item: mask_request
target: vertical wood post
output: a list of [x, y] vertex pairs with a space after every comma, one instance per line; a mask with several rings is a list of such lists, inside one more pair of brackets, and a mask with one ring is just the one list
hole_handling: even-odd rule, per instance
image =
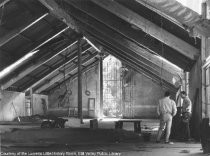
[[33, 90], [34, 89], [30, 88], [30, 115], [33, 115], [34, 114], [33, 105]]
[[[208, 102], [206, 86], [206, 68], [204, 67], [202, 67], [202, 95], [202, 103], [201, 107], [202, 113], [201, 111], [202, 115], [202, 118], [207, 117], [208, 117], [208, 104], [207, 104]], [[201, 64], [203, 65], [206, 59], [207, 42], [208, 40], [206, 37], [202, 36], [201, 41]], [[202, 5], [202, 16], [205, 20], [207, 17], [207, 4], [205, 1]]]
[[100, 90], [100, 115], [102, 118], [103, 114], [103, 53], [100, 53], [99, 68], [99, 74], [100, 88], [99, 86]]
[[79, 39], [78, 42], [78, 118], [80, 118], [80, 122], [83, 123], [83, 119], [82, 108], [82, 72], [81, 59], [81, 55], [82, 51], [81, 46], [81, 39]]
[[189, 94], [189, 72], [185, 72], [184, 76], [185, 74], [185, 91], [188, 96]]

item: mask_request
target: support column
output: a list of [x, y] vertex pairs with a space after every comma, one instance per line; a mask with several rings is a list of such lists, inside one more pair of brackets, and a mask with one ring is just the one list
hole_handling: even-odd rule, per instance
[[81, 39], [79, 39], [78, 42], [78, 118], [80, 118], [80, 122], [81, 124], [83, 123], [83, 119], [82, 106], [82, 71], [81, 56], [82, 51], [81, 46]]
[[[206, 67], [202, 67], [202, 95], [202, 106], [201, 104], [202, 108], [201, 107], [202, 111], [202, 118], [208, 117], [209, 116], [208, 113], [208, 99], [206, 84]], [[207, 45], [208, 39], [206, 37], [202, 36], [201, 41], [201, 59], [202, 65], [204, 65], [206, 61], [206, 55]], [[205, 20], [207, 17], [207, 4], [205, 1], [202, 5], [202, 16]]]
[[30, 111], [30, 115], [34, 115], [33, 104], [33, 89], [31, 87], [29, 91], [30, 93], [29, 92], [30, 96], [29, 94], [30, 98], [30, 106], [29, 107]]
[[185, 91], [187, 94], [188, 96], [189, 94], [189, 72], [185, 72]]
[[100, 117], [104, 116], [103, 115], [103, 53], [100, 53], [99, 68], [99, 74], [100, 88], [99, 86], [100, 92]]

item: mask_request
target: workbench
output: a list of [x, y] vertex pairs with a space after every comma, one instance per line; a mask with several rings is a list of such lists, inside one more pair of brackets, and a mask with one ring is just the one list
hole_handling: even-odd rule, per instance
[[123, 129], [123, 123], [126, 122], [132, 122], [134, 125], [134, 132], [137, 133], [141, 133], [141, 121], [143, 120], [137, 119], [121, 119], [115, 122], [115, 129]]

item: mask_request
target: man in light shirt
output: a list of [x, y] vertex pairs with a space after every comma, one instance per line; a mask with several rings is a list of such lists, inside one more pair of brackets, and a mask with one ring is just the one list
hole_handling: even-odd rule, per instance
[[181, 94], [182, 100], [183, 98], [182, 109], [182, 117], [181, 130], [183, 134], [183, 139], [187, 141], [190, 141], [190, 131], [189, 124], [191, 116], [192, 110], [192, 105], [191, 101], [184, 90], [183, 92], [182, 90]]
[[174, 143], [172, 142], [170, 142], [169, 139], [171, 131], [172, 122], [172, 118], [176, 115], [177, 111], [176, 105], [174, 100], [170, 99], [170, 92], [168, 91], [166, 91], [164, 97], [165, 98], [160, 99], [157, 108], [157, 113], [160, 119], [160, 126], [159, 128], [156, 143], [160, 142], [160, 139], [165, 126], [166, 126], [166, 132], [165, 139], [165, 143], [172, 144]]

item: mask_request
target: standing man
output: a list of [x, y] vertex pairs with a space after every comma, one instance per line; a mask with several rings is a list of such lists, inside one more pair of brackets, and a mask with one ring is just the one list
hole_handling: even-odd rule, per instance
[[177, 110], [176, 106], [175, 101], [170, 99], [170, 92], [168, 91], [166, 91], [164, 97], [165, 98], [160, 99], [157, 108], [157, 113], [160, 119], [160, 126], [159, 128], [157, 137], [156, 142], [159, 143], [160, 141], [161, 136], [165, 126], [166, 124], [166, 132], [165, 139], [165, 143], [172, 144], [174, 143], [172, 142], [170, 142], [169, 139], [171, 131], [172, 121], [173, 116], [175, 116], [177, 112]]
[[189, 124], [191, 116], [192, 109], [192, 105], [191, 101], [184, 90], [183, 92], [182, 90], [181, 95], [182, 100], [183, 98], [182, 109], [182, 120], [181, 127], [183, 134], [183, 139], [187, 141], [191, 140], [190, 139], [190, 131]]

